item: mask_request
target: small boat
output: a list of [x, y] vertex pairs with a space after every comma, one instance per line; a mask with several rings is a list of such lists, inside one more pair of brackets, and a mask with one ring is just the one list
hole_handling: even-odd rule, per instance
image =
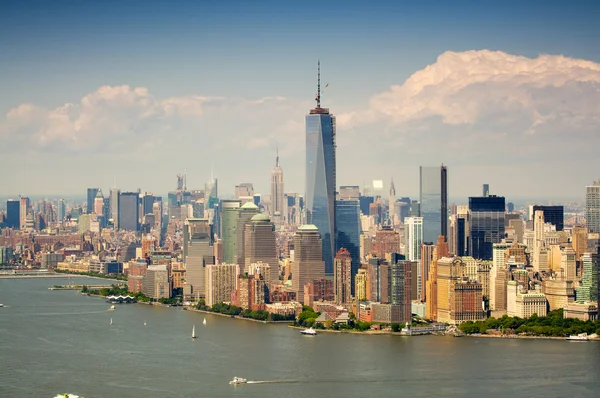
[[589, 337], [588, 337], [587, 333], [583, 333], [576, 335], [572, 335], [568, 337], [567, 336], [567, 340], [572, 341], [589, 341]]
[[113, 325], [113, 320], [111, 317], [109, 325]]
[[242, 378], [235, 376], [229, 383], [230, 385], [234, 385], [243, 384], [247, 383], [247, 379]]
[[111, 305], [109, 308], [109, 310], [115, 310], [115, 305]]
[[147, 324], [146, 320], [145, 320], [143, 325], [146, 326], [147, 326]]
[[206, 318], [204, 318], [203, 321], [203, 325], [206, 325], [207, 323]]
[[192, 339], [195, 339], [196, 338], [195, 325], [193, 325], [192, 334]]
[[4, 305], [2, 304], [0, 304], [0, 308], [4, 307]]
[[301, 334], [306, 335], [317, 335], [317, 333], [312, 327], [301, 331]]

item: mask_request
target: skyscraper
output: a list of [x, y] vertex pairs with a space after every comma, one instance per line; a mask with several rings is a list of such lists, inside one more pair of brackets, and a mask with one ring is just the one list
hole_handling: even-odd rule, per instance
[[543, 205], [533, 205], [533, 213], [539, 210], [543, 212], [543, 216], [546, 223], [550, 223], [556, 227], [556, 231], [562, 231], [564, 228], [564, 206], [558, 205], [551, 206]]
[[87, 188], [87, 203], [86, 214], [90, 214], [93, 213], [94, 209], [94, 202], [98, 192], [99, 188]]
[[119, 203], [118, 220], [119, 229], [124, 230], [135, 231], [139, 231], [139, 196], [138, 192], [124, 192], [119, 195]]
[[11, 199], [7, 201], [7, 211], [6, 224], [9, 228], [18, 229], [20, 228], [20, 201]]
[[20, 218], [20, 222], [19, 227], [22, 229], [26, 228], [27, 220], [27, 216], [29, 211], [30, 205], [30, 201], [28, 197], [21, 197], [20, 200], [20, 213], [19, 211]]
[[114, 228], [117, 229], [119, 228], [119, 214], [120, 194], [120, 190], [115, 187], [110, 190], [110, 216], [113, 221]]
[[437, 241], [437, 237], [441, 235], [447, 238], [448, 207], [447, 200], [447, 167], [443, 165], [440, 167], [420, 167], [420, 212], [423, 219], [423, 240], [429, 242], [433, 242]]
[[206, 266], [215, 263], [211, 233], [211, 229], [207, 219], [188, 219], [184, 221], [183, 240], [183, 261], [186, 267], [186, 283], [184, 286], [184, 295], [186, 298], [195, 297], [204, 297], [206, 289]]
[[412, 261], [421, 261], [421, 244], [425, 241], [423, 240], [424, 228], [424, 219], [421, 217], [407, 217], [405, 220], [406, 250], [405, 251], [407, 260]]
[[600, 233], [600, 180], [596, 180], [593, 185], [586, 187], [586, 216], [588, 231], [590, 233]]
[[277, 152], [276, 160], [276, 164], [274, 168], [271, 173], [271, 212], [273, 217], [273, 221], [277, 224], [284, 222], [286, 217], [286, 213], [284, 205], [284, 188], [283, 171], [279, 164], [279, 156]]
[[505, 229], [505, 198], [493, 195], [486, 197], [469, 197], [470, 223], [470, 233], [468, 242], [469, 250], [469, 254], [476, 259], [491, 260], [493, 257], [493, 244], [501, 242], [504, 237]]
[[253, 216], [244, 226], [245, 231], [244, 238], [244, 258], [240, 260], [240, 271], [242, 274], [246, 272], [250, 273], [251, 264], [256, 263], [268, 264], [270, 275], [264, 275], [264, 280], [269, 281], [269, 285], [278, 283], [279, 277], [279, 265], [276, 242], [275, 227], [266, 214], [262, 213]]
[[218, 204], [218, 179], [214, 177], [211, 172], [211, 178], [205, 185], [205, 206], [209, 209], [213, 209], [216, 204]]
[[241, 204], [239, 200], [222, 200], [220, 208], [221, 214], [221, 232], [220, 236], [223, 244], [223, 262], [231, 264], [235, 263], [237, 238], [237, 225], [238, 211]]
[[65, 200], [61, 198], [62, 199], [58, 199], [57, 204], [57, 219], [58, 223], [62, 223], [63, 222], [66, 215], [66, 207]]
[[334, 280], [335, 302], [338, 304], [351, 303], [352, 277], [352, 269], [351, 267], [352, 259], [348, 250], [342, 248], [337, 253], [334, 262], [335, 265], [334, 270]]
[[320, 76], [320, 64], [319, 62], [318, 85], [316, 99], [316, 108], [312, 109], [306, 119], [306, 223], [314, 225], [318, 228], [322, 238], [322, 257], [325, 264], [325, 273], [333, 276], [333, 258], [335, 251], [336, 226], [335, 219], [336, 159], [335, 129], [335, 118], [327, 108], [321, 108]]
[[489, 195], [489, 184], [483, 184], [483, 188], [482, 197], [488, 197]]
[[322, 254], [322, 240], [318, 228], [314, 225], [301, 225], [298, 228], [294, 237], [294, 261], [292, 264], [292, 289], [297, 292], [296, 300], [302, 304], [304, 301], [304, 287], [307, 283], [324, 277], [325, 273], [325, 266]]
[[253, 216], [259, 213], [259, 208], [252, 202], [247, 202], [237, 210], [236, 226], [235, 230], [236, 238], [234, 263], [240, 265], [240, 272], [245, 272], [244, 268], [245, 260], [245, 224], [251, 220]]
[[338, 251], [343, 248], [349, 252], [351, 257], [351, 289], [354, 289], [354, 279], [361, 265], [360, 256], [360, 236], [361, 232], [360, 215], [360, 209], [358, 200], [337, 200], [335, 205], [337, 235], [336, 240], [336, 250]]

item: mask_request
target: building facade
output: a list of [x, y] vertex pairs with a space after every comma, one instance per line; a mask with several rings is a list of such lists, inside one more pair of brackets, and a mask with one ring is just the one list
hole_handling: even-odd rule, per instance
[[476, 259], [491, 260], [493, 257], [493, 244], [501, 242], [504, 237], [505, 229], [505, 197], [491, 196], [485, 197], [469, 197], [470, 222], [469, 255]]

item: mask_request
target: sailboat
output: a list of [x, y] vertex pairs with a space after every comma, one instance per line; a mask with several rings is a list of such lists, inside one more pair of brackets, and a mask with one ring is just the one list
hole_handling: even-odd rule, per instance
[[113, 320], [111, 317], [109, 325], [113, 325]]
[[203, 321], [203, 325], [206, 325], [207, 323], [206, 318], [204, 318]]
[[193, 325], [192, 334], [192, 339], [195, 339], [196, 338], [195, 325]]
[[143, 325], [146, 326], [147, 326], [147, 325], [146, 318]]

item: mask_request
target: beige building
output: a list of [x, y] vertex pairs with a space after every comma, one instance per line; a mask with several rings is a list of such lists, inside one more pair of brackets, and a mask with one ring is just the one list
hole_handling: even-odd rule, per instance
[[171, 297], [171, 284], [169, 278], [169, 273], [166, 265], [149, 265], [142, 282], [142, 293], [147, 296], [153, 299], [167, 298]]
[[275, 225], [271, 222], [269, 217], [263, 213], [254, 215], [244, 226], [244, 262], [240, 264], [240, 273], [250, 272], [249, 268], [251, 264], [261, 262], [270, 266], [270, 275], [262, 274], [269, 287], [273, 284], [277, 284], [279, 279], [279, 262], [277, 252], [275, 229]]
[[550, 311], [565, 308], [570, 303], [575, 302], [575, 292], [573, 284], [573, 281], [560, 280], [554, 279], [548, 279], [543, 282], [543, 291], [548, 301]]
[[321, 236], [318, 229], [315, 225], [303, 225], [298, 228], [294, 237], [294, 261], [292, 264], [292, 288], [297, 294], [296, 298], [298, 302], [304, 303], [304, 286], [308, 283], [325, 277], [325, 264], [322, 258], [322, 249]]
[[210, 307], [217, 303], [230, 302], [231, 300], [231, 295], [237, 288], [237, 283], [239, 272], [239, 266], [236, 264], [212, 264], [206, 266], [206, 305]]
[[358, 301], [362, 301], [367, 300], [368, 294], [368, 288], [367, 290], [368, 282], [368, 273], [366, 269], [360, 268], [355, 278], [355, 296]]
[[573, 302], [565, 306], [563, 314], [564, 318], [574, 318], [579, 319], [585, 321], [598, 321], [598, 304], [595, 302]]

